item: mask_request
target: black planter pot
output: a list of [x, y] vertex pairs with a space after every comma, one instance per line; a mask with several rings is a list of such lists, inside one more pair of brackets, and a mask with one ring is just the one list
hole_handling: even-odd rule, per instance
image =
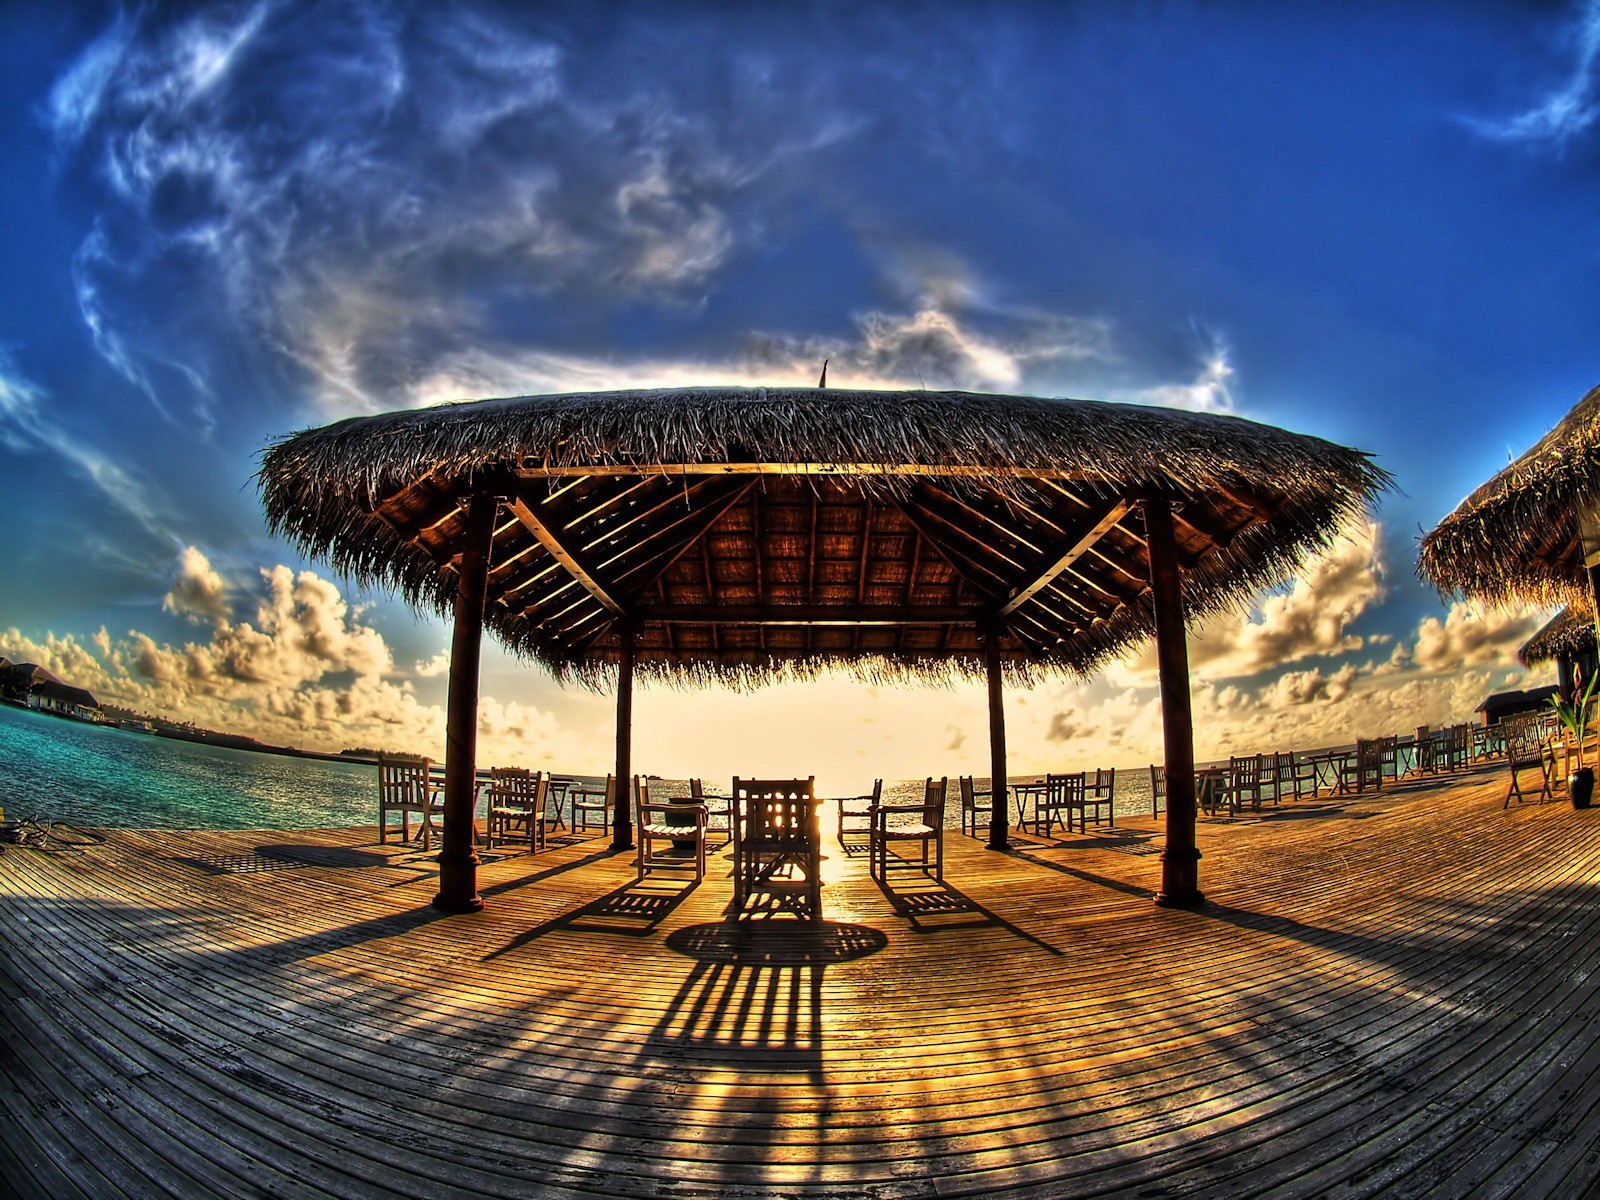
[[1569, 791], [1573, 807], [1577, 809], [1586, 809], [1590, 807], [1594, 787], [1595, 777], [1593, 768], [1582, 767], [1574, 770], [1569, 778]]

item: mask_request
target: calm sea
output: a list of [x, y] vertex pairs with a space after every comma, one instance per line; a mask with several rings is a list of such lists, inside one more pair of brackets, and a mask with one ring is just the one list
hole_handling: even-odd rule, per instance
[[[285, 829], [373, 824], [376, 807], [375, 768], [366, 764], [331, 762], [220, 748], [76, 722], [0, 705], [0, 767], [6, 782], [0, 797], [7, 819], [29, 816], [105, 827]], [[1149, 813], [1148, 777], [1144, 771], [1117, 771], [1117, 812], [1132, 814]], [[897, 804], [921, 799], [921, 781], [894, 781], [885, 786], [886, 798]], [[959, 796], [952, 777], [947, 824], [959, 825]], [[687, 792], [681, 781], [662, 781], [656, 795], [670, 797]], [[715, 790], [726, 790], [726, 783], [707, 782]]]

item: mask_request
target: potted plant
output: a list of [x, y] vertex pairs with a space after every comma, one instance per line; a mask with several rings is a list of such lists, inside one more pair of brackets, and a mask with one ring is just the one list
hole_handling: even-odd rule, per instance
[[1576, 745], [1576, 765], [1569, 778], [1569, 793], [1574, 809], [1585, 809], [1590, 806], [1594, 785], [1594, 770], [1584, 765], [1584, 742], [1591, 711], [1591, 702], [1600, 686], [1600, 673], [1591, 677], [1583, 691], [1574, 701], [1568, 702], [1557, 696], [1551, 698], [1551, 706]]

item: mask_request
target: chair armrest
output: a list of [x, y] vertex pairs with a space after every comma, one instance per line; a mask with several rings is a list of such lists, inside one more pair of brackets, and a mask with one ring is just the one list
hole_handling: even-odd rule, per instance
[[895, 813], [922, 813], [926, 805], [920, 804], [896, 805], [874, 805], [871, 810], [872, 814], [882, 813], [886, 814]]

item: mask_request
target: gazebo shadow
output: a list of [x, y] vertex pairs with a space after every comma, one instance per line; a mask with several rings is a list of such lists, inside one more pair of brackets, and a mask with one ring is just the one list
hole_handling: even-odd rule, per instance
[[1062, 951], [997, 914], [947, 882], [925, 877], [904, 890], [897, 890], [883, 880], [874, 881], [897, 914], [908, 922], [915, 933], [934, 934], [984, 927], [999, 928], [1054, 955], [1062, 955]]
[[524, 931], [502, 947], [485, 955], [485, 962], [513, 952], [554, 931], [566, 929], [631, 937], [645, 937], [654, 933], [658, 927], [699, 885], [698, 880], [670, 886], [652, 878], [641, 882], [630, 882], [592, 901]]

